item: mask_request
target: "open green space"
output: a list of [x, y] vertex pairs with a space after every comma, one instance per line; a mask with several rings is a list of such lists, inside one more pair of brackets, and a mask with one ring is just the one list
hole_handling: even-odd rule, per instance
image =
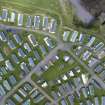
[[60, 59], [54, 63], [55, 64], [48, 69], [50, 70], [48, 70], [44, 73], [42, 75], [43, 78], [47, 80], [52, 80], [65, 73], [74, 67], [78, 66], [77, 65], [77, 63], [76, 62], [70, 63], [72, 62], [65, 62], [63, 58], [65, 56], [69, 54], [66, 52], [58, 51], [58, 54]]
[[[65, 5], [67, 12], [65, 16], [65, 14], [62, 9], [63, 9], [60, 4], [59, 1], [60, 0], [45, 0], [47, 1], [41, 0], [15, 0], [11, 1], [5, 0], [1, 0], [0, 3], [0, 7], [3, 8], [11, 9], [27, 14], [34, 15], [38, 13], [39, 14], [45, 14], [53, 17], [57, 19], [58, 25], [62, 20], [63, 25], [71, 27], [74, 26], [73, 23], [73, 11], [72, 6], [69, 5], [69, 3], [65, 3], [66, 7]], [[61, 29], [60, 30], [61, 32]]]
[[16, 0], [12, 1], [5, 0], [1, 1], [0, 2], [0, 7], [3, 8], [11, 9], [12, 11], [12, 9], [16, 11], [18, 11], [22, 13], [27, 14], [34, 15], [38, 13], [39, 14], [45, 14], [49, 16], [55, 17], [57, 19], [58, 23], [60, 23], [59, 19], [60, 13], [61, 15], [61, 10], [59, 4], [60, 3], [56, 0], [57, 1], [53, 0], [47, 0], [46, 2], [43, 0]]
[[[1, 0], [0, 3], [0, 7], [8, 8], [11, 9], [24, 13], [28, 14], [33, 15], [37, 13], [41, 14], [44, 13], [42, 14], [47, 14], [51, 16], [53, 16], [58, 20], [58, 23], [62, 21], [60, 21], [59, 22], [59, 17], [60, 19], [61, 20], [62, 18], [62, 20], [63, 25], [68, 27], [71, 28], [75, 29], [79, 31], [84, 32], [91, 34], [94, 34], [94, 32], [97, 36], [98, 37], [102, 39], [104, 36], [105, 38], [105, 35], [103, 33], [105, 32], [104, 27], [105, 26], [98, 25], [101, 23], [97, 22], [96, 23], [93, 27], [87, 28], [82, 27], [79, 23], [78, 25], [78, 22], [75, 22], [74, 11], [71, 5], [71, 3], [70, 5], [67, 1], [65, 4], [65, 8], [67, 12], [65, 16], [65, 14], [62, 9], [61, 4], [60, 6], [59, 0], [45, 0], [47, 1], [41, 0], [10, 0], [12, 1], [8, 0]], [[61, 28], [60, 31], [62, 30]]]
[[[4, 4], [1, 6], [5, 5], [3, 6], [8, 5], [10, 7], [14, 6], [13, 5], [17, 8], [18, 4], [19, 5], [22, 7], [26, 7], [31, 9], [29, 10], [33, 9], [31, 10], [36, 9], [36, 7], [39, 8], [42, 8], [40, 9], [44, 8], [49, 11], [49, 10], [56, 11], [60, 11], [60, 8], [58, 0], [45, 0], [47, 1], [41, 0], [15, 0], [11, 1], [5, 0], [1, 0], [3, 1], [0, 1], [1, 4]], [[23, 10], [24, 10], [24, 8], [20, 8]]]
[[[46, 80], [51, 81], [49, 80], [53, 80], [63, 74], [69, 71], [78, 66], [78, 63], [72, 58], [73, 59], [69, 62], [65, 62], [64, 60], [64, 56], [70, 56], [71, 57], [68, 52], [58, 51], [58, 54], [60, 59], [58, 61], [54, 62], [54, 65], [49, 68], [46, 72], [42, 74], [42, 77]], [[85, 73], [85, 71], [83, 67], [79, 65], [81, 68], [82, 73]]]

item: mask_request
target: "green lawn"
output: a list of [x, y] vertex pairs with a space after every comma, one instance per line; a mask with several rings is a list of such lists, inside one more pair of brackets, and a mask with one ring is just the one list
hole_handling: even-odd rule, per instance
[[[1, 6], [5, 5], [3, 6], [8, 5], [10, 7], [11, 5], [11, 8], [14, 4], [14, 7], [18, 8], [16, 7], [19, 5], [22, 7], [26, 7], [32, 9], [36, 9], [36, 7], [39, 8], [43, 8], [47, 10], [58, 11], [60, 11], [60, 8], [58, 0], [45, 0], [47, 1], [41, 0], [14, 0], [10, 1], [6, 0], [1, 0], [0, 3], [4, 4]], [[24, 11], [24, 8], [23, 9]]]
[[[68, 53], [66, 52], [59, 51], [59, 54], [58, 54], [60, 57], [60, 59], [54, 63], [55, 64], [48, 69], [50, 70], [48, 70], [44, 73], [43, 73], [42, 77], [47, 80], [54, 80], [52, 79], [56, 78], [62, 74], [66, 73], [68, 71], [74, 67], [76, 67], [77, 63], [74, 63], [72, 64], [68, 62], [64, 62], [63, 57], [64, 55], [68, 55]], [[63, 67], [62, 68], [62, 66], [63, 66]]]
[[[59, 19], [60, 17], [60, 21], [62, 18], [62, 22], [64, 26], [67, 26], [71, 28], [75, 29], [79, 31], [84, 32], [91, 34], [95, 34], [93, 33], [97, 34], [97, 37], [101, 38], [102, 40], [104, 36], [105, 37], [104, 33], [105, 33], [104, 27], [105, 27], [105, 26], [100, 26], [102, 25], [99, 26], [100, 23], [99, 22], [97, 23], [96, 21], [96, 25], [92, 26], [94, 27], [89, 28], [85, 28], [80, 25], [81, 24], [77, 25], [74, 22], [74, 11], [72, 7], [72, 6], [69, 5], [69, 3], [66, 3], [67, 16], [66, 14], [65, 16], [60, 5], [59, 0], [2, 0], [0, 1], [0, 5], [3, 9], [3, 7], [7, 8], [14, 9], [17, 11], [23, 12], [29, 14], [33, 15], [37, 13], [42, 14], [46, 14], [52, 16], [54, 16], [60, 23]], [[61, 32], [61, 27], [60, 30]], [[1, 9], [0, 11], [1, 13]]]
[[73, 25], [73, 11], [71, 5], [70, 7], [68, 3], [66, 3], [66, 7], [65, 5], [67, 12], [65, 16], [64, 14], [66, 13], [63, 13], [62, 8], [60, 5], [59, 0], [10, 0], [12, 1], [6, 0], [1, 0], [0, 2], [0, 6], [3, 7], [11, 9], [15, 9], [17, 11], [24, 12], [24, 13], [33, 15], [37, 13], [42, 14], [46, 14], [56, 18], [59, 24], [61, 22], [61, 18], [62, 20], [63, 25], [69, 26], [72, 27]]
[[46, 2], [43, 0], [16, 0], [10, 1], [6, 0], [2, 0], [1, 2], [0, 0], [0, 5], [3, 9], [3, 7], [11, 9], [24, 13], [32, 15], [34, 15], [38, 13], [39, 14], [44, 14], [49, 15], [56, 18], [58, 21], [59, 22], [60, 22], [59, 19], [60, 13], [61, 15], [61, 10], [59, 4], [59, 2], [54, 0], [46, 0]]

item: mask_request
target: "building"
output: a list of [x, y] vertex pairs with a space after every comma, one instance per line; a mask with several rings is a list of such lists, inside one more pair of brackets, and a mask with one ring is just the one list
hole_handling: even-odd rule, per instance
[[44, 99], [45, 96], [40, 93], [40, 94], [36, 96], [38, 97], [34, 97], [33, 102], [36, 104], [40, 102]]
[[12, 90], [11, 89], [11, 87], [7, 80], [4, 80], [3, 83], [4, 88], [8, 91]]
[[86, 45], [86, 46], [91, 47], [93, 44], [96, 38], [97, 37], [91, 37], [89, 41]]
[[41, 20], [40, 22], [40, 16], [34, 16], [34, 28], [36, 29], [40, 29], [40, 24]]
[[78, 36], [78, 32], [76, 31], [74, 31], [71, 36], [70, 39], [71, 42], [75, 42]]
[[32, 57], [29, 57], [28, 60], [30, 66], [32, 67], [36, 66], [35, 65], [34, 61]]
[[21, 103], [23, 101], [22, 97], [20, 97], [17, 93], [13, 95], [14, 99], [18, 102]]
[[89, 97], [88, 96], [88, 92], [86, 88], [84, 86], [82, 89], [82, 92], [85, 98]]
[[98, 67], [97, 65], [94, 71], [97, 73], [98, 73], [102, 72], [104, 68], [103, 67], [102, 65], [98, 65]]
[[0, 40], [4, 42], [8, 41], [7, 40], [7, 37], [5, 33], [4, 32], [0, 32]]
[[94, 68], [99, 64], [99, 60], [95, 58], [91, 57], [89, 61], [88, 60], [88, 65], [90, 68]]
[[29, 99], [26, 100], [26, 101], [21, 104], [24, 105], [30, 105], [31, 104], [31, 100]]
[[4, 96], [6, 93], [6, 92], [2, 85], [0, 85], [0, 96]]
[[101, 50], [97, 53], [98, 60], [99, 58], [100, 60], [104, 58], [105, 56], [105, 49]]
[[70, 60], [70, 56], [64, 56], [63, 59], [66, 63], [67, 62]]
[[16, 85], [17, 81], [14, 75], [11, 75], [8, 80], [12, 86]]
[[45, 80], [41, 85], [42, 88], [44, 88], [48, 87], [48, 84]]
[[[0, 75], [3, 76], [7, 74], [8, 73], [5, 67], [0, 67]], [[0, 77], [0, 79], [1, 79], [1, 78]]]
[[24, 62], [23, 61], [20, 65], [20, 68], [26, 73], [24, 74], [28, 74], [29, 73], [29, 69], [26, 63]]
[[38, 45], [38, 41], [37, 43], [35, 36], [31, 34], [27, 36], [29, 37], [28, 38], [30, 42], [34, 47]]
[[44, 41], [48, 47], [53, 48], [54, 48], [54, 43], [53, 45], [52, 41], [49, 37], [45, 37], [44, 40]]
[[43, 19], [43, 23], [42, 24], [43, 30], [47, 30], [48, 28], [49, 21], [47, 16], [44, 16]]
[[32, 17], [30, 16], [27, 17], [26, 27], [31, 27], [32, 25]]
[[9, 21], [14, 23], [16, 20], [16, 13], [15, 12], [11, 12], [11, 16]]
[[104, 48], [104, 44], [105, 43], [101, 42], [96, 45], [94, 47], [95, 52], [98, 52]]
[[31, 94], [33, 87], [30, 83], [25, 83], [23, 87], [26, 92]]
[[70, 86], [68, 82], [65, 84], [65, 87], [66, 93], [72, 93], [71, 87]]
[[60, 105], [67, 105], [66, 101], [63, 99], [62, 99], [60, 103], [62, 104]]
[[19, 88], [18, 91], [24, 98], [26, 98], [28, 94], [27, 93], [23, 88]]
[[88, 74], [82, 74], [81, 77], [84, 85], [86, 85], [87, 84], [89, 79], [88, 78]]
[[95, 105], [91, 102], [93, 101], [88, 100], [86, 101], [87, 105]]
[[91, 83], [97, 88], [100, 89], [102, 89], [101, 85], [95, 80], [93, 78]]
[[84, 52], [82, 56], [82, 59], [85, 61], [89, 59], [89, 57], [93, 54], [91, 52], [87, 50], [87, 51]]
[[28, 43], [24, 43], [23, 47], [24, 45], [24, 47], [28, 52], [29, 54], [32, 50]]
[[41, 56], [39, 54], [37, 50], [36, 50], [33, 52], [35, 57], [39, 62], [41, 60]]
[[75, 73], [74, 75], [73, 71], [69, 71], [67, 74], [69, 75], [67, 76], [74, 77]]
[[89, 92], [91, 96], [94, 96], [95, 95], [95, 91], [93, 85], [89, 85], [88, 88], [89, 86]]
[[4, 59], [4, 58], [2, 53], [0, 53], [0, 62], [5, 60]]
[[10, 60], [6, 60], [5, 63], [6, 66], [8, 70], [13, 71], [14, 69], [13, 65], [11, 64]]
[[57, 24], [56, 20], [55, 19], [51, 19], [50, 25], [49, 28], [49, 32], [51, 33], [55, 33], [56, 32]]
[[8, 99], [6, 103], [6, 105], [17, 105], [12, 101], [14, 100]]
[[21, 45], [22, 43], [22, 41], [19, 35], [15, 34], [13, 36], [17, 44]]
[[81, 43], [83, 42], [84, 36], [82, 33], [79, 35], [78, 41]]
[[19, 12], [18, 17], [18, 26], [22, 26], [23, 24], [23, 14], [20, 14]]
[[68, 96], [68, 99], [70, 103], [70, 105], [74, 105], [74, 97], [75, 96], [72, 95]]
[[7, 9], [3, 9], [2, 12], [2, 19], [3, 21], [7, 21], [8, 15], [8, 10]]
[[51, 92], [52, 97], [56, 100], [59, 98], [58, 94], [54, 91]]
[[103, 70], [99, 75], [102, 80], [105, 80], [105, 69], [103, 69]]
[[18, 55], [23, 58], [27, 56], [26, 55], [20, 47], [18, 50]]
[[47, 53], [46, 49], [44, 45], [39, 45], [39, 49], [41, 50], [43, 56], [44, 54], [44, 57]]
[[80, 90], [76, 90], [75, 95], [75, 97], [76, 95], [79, 100], [81, 96]]
[[102, 101], [101, 105], [105, 105], [105, 96], [102, 96], [101, 99], [101, 103]]
[[32, 99], [40, 94], [40, 93], [36, 88], [31, 94], [31, 96], [30, 96]]
[[63, 74], [65, 75], [61, 76], [62, 80], [67, 81], [65, 80], [69, 80], [68, 79], [67, 75]]
[[98, 97], [95, 97], [94, 99], [95, 105], [99, 105], [99, 101]]
[[65, 90], [64, 85], [60, 85], [62, 86], [59, 86], [59, 91], [63, 96], [65, 94]]
[[73, 79], [74, 81], [74, 85], [75, 83], [76, 89], [80, 84], [80, 86], [83, 85], [82, 81], [80, 77], [77, 77]]
[[63, 41], [68, 41], [69, 35], [70, 35], [70, 31], [65, 31], [63, 34]]
[[51, 105], [51, 103], [50, 102], [46, 102], [45, 105]]
[[14, 50], [16, 47], [13, 41], [11, 40], [9, 40], [8, 43], [7, 43], [10, 49]]
[[14, 63], [19, 64], [19, 58], [15, 55], [17, 54], [12, 54], [11, 57]]
[[84, 105], [82, 102], [78, 105]]

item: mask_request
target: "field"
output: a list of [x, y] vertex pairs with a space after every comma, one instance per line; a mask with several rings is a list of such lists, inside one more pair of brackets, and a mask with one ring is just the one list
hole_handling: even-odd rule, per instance
[[44, 74], [43, 72], [42, 77], [46, 80], [51, 81], [49, 80], [53, 80], [61, 75], [62, 75], [67, 72], [71, 70], [69, 69], [71, 69], [77, 66], [77, 64], [74, 60], [70, 62], [65, 62], [63, 58], [65, 56], [69, 55], [68, 52], [58, 51], [59, 52], [58, 55], [60, 59], [57, 61], [53, 63], [55, 64], [48, 69], [50, 70], [47, 70]]
[[4, 8], [2, 7], [12, 9], [17, 11], [26, 13], [27, 14], [33, 15], [37, 13], [44, 14], [44, 13], [46, 14], [50, 14], [50, 16], [54, 16], [56, 18], [60, 20], [62, 20], [63, 25], [67, 26], [71, 26], [73, 25], [72, 23], [73, 19], [73, 15], [72, 15], [73, 13], [72, 8], [69, 8], [68, 4], [65, 3], [67, 12], [65, 16], [65, 14], [62, 10], [62, 8], [59, 2], [59, 0], [45, 0], [47, 1], [41, 0], [15, 0], [11, 1], [7, 0], [1, 0], [0, 3], [1, 8]]
[[[2, 0], [1, 2], [0, 0], [0, 4], [1, 6], [5, 6], [5, 5], [12, 8], [15, 7], [14, 9], [21, 8], [22, 11], [28, 8], [31, 10], [34, 10], [37, 8], [43, 9], [42, 8], [47, 10], [56, 11], [60, 11], [59, 4], [59, 2], [54, 0], [47, 0], [46, 2], [43, 0], [16, 0], [10, 1], [6, 0]], [[32, 11], [34, 12], [36, 11]], [[21, 7], [18, 7], [19, 6]]]
[[59, 15], [61, 12], [60, 5], [59, 7], [59, 2], [54, 0], [47, 0], [46, 2], [42, 0], [16, 0], [10, 1], [6, 0], [2, 0], [1, 2], [0, 0], [0, 4], [1, 8], [7, 8], [11, 9], [24, 13], [32, 15], [36, 14], [37, 13], [42, 14], [46, 13], [44, 14], [50, 14], [52, 17], [54, 14], [55, 17], [59, 16]]
[[99, 36], [100, 37], [102, 33], [103, 37], [104, 35], [103, 33], [105, 32], [104, 27], [105, 26], [98, 25], [101, 23], [97, 22], [96, 23], [93, 27], [88, 28], [84, 28], [77, 23], [79, 22], [75, 22], [74, 24], [75, 17], [74, 19], [74, 11], [72, 7], [73, 6], [70, 6], [68, 2], [65, 2], [65, 6], [66, 12], [65, 14], [59, 1], [60, 0], [45, 0], [47, 1], [43, 0], [10, 0], [12, 1], [8, 0], [1, 0], [0, 3], [0, 7], [2, 7], [3, 9], [3, 7], [17, 10], [18, 11], [23, 12], [28, 14], [32, 14], [33, 15], [37, 13], [41, 13], [42, 15], [42, 13], [49, 14], [52, 16], [56, 17], [58, 19], [59, 17], [61, 21], [62, 20], [63, 25], [69, 27], [69, 28], [71, 27], [79, 31], [91, 33], [91, 34], [96, 33], [98, 37]]

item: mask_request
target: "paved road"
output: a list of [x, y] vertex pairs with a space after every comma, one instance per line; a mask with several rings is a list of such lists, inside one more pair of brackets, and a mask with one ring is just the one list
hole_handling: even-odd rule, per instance
[[85, 85], [83, 85], [83, 84], [78, 86], [78, 87], [73, 89], [73, 91], [70, 91], [70, 93], [65, 94], [56, 101], [57, 102], [58, 102], [65, 97], [65, 98], [70, 95], [76, 93], [74, 92], [79, 91], [82, 87], [86, 87], [90, 84], [88, 83], [91, 83], [91, 80], [94, 78], [92, 77], [87, 81], [89, 82]]
[[[57, 51], [60, 49], [65, 51], [69, 51], [70, 55], [79, 63], [93, 76], [94, 76], [94, 80], [95, 78], [99, 84], [100, 82], [100, 84], [103, 88], [104, 90], [105, 88], [105, 83], [97, 76], [95, 74], [93, 71], [93, 70], [90, 69], [80, 60], [79, 59], [74, 53], [70, 51], [71, 46], [72, 44], [71, 43], [67, 44], [65, 43], [64, 45], [63, 43], [59, 45], [48, 54], [48, 56], [45, 56], [47, 57], [43, 60], [34, 68], [33, 69], [27, 76], [23, 79], [9, 92], [8, 92], [6, 96], [5, 95], [1, 103], [3, 104], [1, 105], [4, 105], [5, 100], [12, 94], [14, 93], [17, 88], [18, 90], [18, 86], [19, 87], [25, 82], [29, 80], [30, 80], [30, 78], [33, 73], [38, 71], [40, 67], [41, 66], [45, 64], [47, 63], [45, 62], [48, 62], [50, 58], [54, 56], [55, 54], [56, 56]], [[44, 91], [45, 97], [47, 95]]]
[[4, 103], [6, 99], [18, 89], [18, 87], [19, 87], [25, 82], [29, 80], [30, 80], [30, 78], [34, 72], [38, 71], [40, 67], [41, 66], [45, 64], [48, 60], [56, 54], [59, 49], [62, 49], [66, 47], [64, 47], [65, 45], [64, 44], [60, 44], [60, 45], [53, 49], [48, 55], [49, 56], [45, 56], [47, 57], [43, 60], [34, 68], [33, 69], [27, 76], [23, 79], [15, 86], [14, 86], [12, 90], [5, 95], [0, 103], [2, 104], [0, 105], [6, 105]]
[[[61, 41], [60, 40], [60, 36], [61, 38], [60, 34], [56, 39], [56, 37], [48, 33], [38, 31], [39, 33], [43, 33], [41, 34], [46, 36], [47, 35], [57, 40], [58, 44], [58, 46], [51, 51], [45, 58], [46, 59], [44, 59], [35, 67], [33, 69], [27, 76], [23, 79], [14, 87], [13, 88], [10, 92], [9, 91], [5, 97], [4, 95], [2, 102], [1, 100], [0, 105], [5, 105], [4, 103], [7, 98], [15, 92], [18, 88], [19, 87], [25, 82], [29, 80], [30, 80], [30, 78], [33, 73], [38, 71], [40, 67], [41, 66], [45, 64], [47, 63], [45, 62], [48, 62], [50, 58], [51, 58], [55, 55], [56, 55], [58, 50], [60, 49], [66, 51], [64, 50], [69, 51], [70, 55], [80, 64], [93, 76], [94, 76], [94, 79], [98, 81], [97, 82], [101, 85], [101, 88], [102, 86], [104, 90], [105, 88], [105, 83], [96, 75], [92, 69], [88, 68], [88, 66], [84, 63], [71, 51], [70, 50], [70, 49], [72, 45], [72, 43], [65, 43], [65, 44]], [[25, 28], [19, 27], [9, 26], [1, 24], [0, 27], [2, 29], [9, 29], [11, 28], [17, 30], [26, 30], [27, 32], [27, 29]], [[54, 101], [42, 90], [41, 90], [48, 99], [51, 100], [52, 103]], [[28, 30], [28, 31], [32, 31], [35, 32], [35, 30]], [[36, 84], [33, 85], [37, 86]]]
[[105, 89], [105, 84], [102, 80], [102, 79], [97, 76], [92, 69], [91, 69], [83, 62], [71, 51], [69, 51], [69, 52], [75, 60], [83, 66], [93, 77], [94, 75], [94, 77], [103, 89]]
[[41, 92], [49, 101], [51, 101], [52, 104], [55, 104], [55, 101], [51, 98], [53, 97], [51, 97], [41, 88], [33, 81], [30, 79], [27, 81], [29, 82]]
[[25, 31], [32, 32], [36, 32], [40, 34], [45, 36], [49, 36], [54, 39], [56, 40], [56, 39], [55, 35], [51, 34], [50, 33], [39, 30], [34, 30], [31, 28], [20, 27], [7, 25], [1, 24], [0, 25], [0, 29], [4, 29], [2, 30], [7, 29], [5, 30], [9, 29], [16, 30], [16, 32], [23, 30]]

